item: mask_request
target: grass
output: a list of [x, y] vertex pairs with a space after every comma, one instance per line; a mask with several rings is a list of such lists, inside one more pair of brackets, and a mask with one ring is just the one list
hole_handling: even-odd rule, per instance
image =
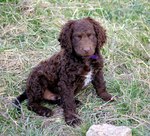
[[[24, 0], [24, 2], [19, 0], [1, 0], [0, 3], [0, 129], [1, 135], [6, 136], [23, 135], [34, 136], [84, 136], [89, 127], [93, 124], [110, 123], [116, 125], [122, 125], [129, 126], [132, 130], [133, 136], [150, 136], [150, 5], [148, 0], [126, 0], [122, 1], [116, 0], [102, 0], [98, 1], [82, 0], [37, 0]], [[84, 103], [78, 110], [79, 114], [83, 121], [82, 125], [76, 128], [72, 128], [66, 125], [63, 119], [62, 113], [62, 109], [56, 106], [46, 105], [51, 107], [57, 114], [50, 118], [39, 117], [34, 113], [27, 110], [26, 102], [23, 103], [22, 108], [22, 114], [19, 118], [15, 110], [12, 105], [12, 99], [21, 93], [25, 85], [26, 78], [31, 69], [42, 60], [47, 58], [59, 50], [59, 44], [57, 40], [61, 27], [67, 20], [83, 18], [89, 16], [100, 22], [106, 28], [108, 37], [107, 43], [102, 50], [103, 55], [105, 59], [105, 77], [107, 84], [108, 91], [115, 96], [119, 97], [117, 101], [112, 103], [106, 103], [96, 97], [94, 89], [90, 86], [77, 97]]]

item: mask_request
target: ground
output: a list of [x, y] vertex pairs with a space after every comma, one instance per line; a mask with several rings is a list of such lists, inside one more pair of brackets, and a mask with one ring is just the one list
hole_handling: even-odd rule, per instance
[[[148, 0], [123, 0], [125, 1], [113, 0], [62, 0], [0, 0], [0, 132], [2, 136], [14, 135], [31, 136], [85, 136], [87, 130], [92, 124], [107, 123], [118, 125], [124, 125], [132, 128], [133, 136], [150, 136], [150, 4]], [[25, 101], [22, 105], [22, 116], [18, 115], [12, 104], [12, 100], [21, 93], [24, 88], [26, 79], [31, 69], [42, 60], [47, 58], [59, 50], [59, 44], [57, 40], [61, 27], [67, 20], [83, 18], [89, 16], [100, 22], [107, 29], [108, 40], [104, 47], [101, 51], [105, 60], [105, 66], [104, 70], [105, 74], [105, 78], [107, 85], [107, 90], [113, 95], [118, 97], [117, 102], [107, 103], [96, 97], [95, 91], [91, 85], [77, 96], [82, 101], [83, 105], [77, 109], [80, 116], [83, 121], [82, 125], [75, 128], [70, 127], [65, 124], [62, 114], [62, 109], [54, 105], [47, 105], [55, 111], [58, 114], [49, 118], [39, 116], [27, 109]]]

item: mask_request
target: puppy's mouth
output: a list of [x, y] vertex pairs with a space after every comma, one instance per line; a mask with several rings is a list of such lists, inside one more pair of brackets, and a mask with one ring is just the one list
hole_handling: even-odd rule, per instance
[[87, 57], [87, 58], [93, 55], [94, 54], [84, 54], [86, 55], [82, 55], [82, 57]]
[[89, 57], [93, 55], [94, 55], [94, 51], [89, 52], [91, 51], [87, 52], [82, 51], [82, 55], [81, 56], [85, 57]]
[[85, 50], [80, 50], [74, 49], [75, 52], [77, 56], [79, 56], [85, 58], [95, 58], [93, 55], [95, 54], [95, 50], [91, 50], [87, 51]]
[[95, 53], [88, 53], [80, 52], [76, 52], [77, 55], [81, 57], [88, 58], [94, 54]]

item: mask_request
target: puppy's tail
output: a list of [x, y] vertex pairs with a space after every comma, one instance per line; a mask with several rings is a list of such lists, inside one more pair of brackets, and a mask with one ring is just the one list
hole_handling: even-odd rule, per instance
[[21, 112], [21, 103], [25, 100], [27, 99], [26, 91], [25, 91], [20, 95], [14, 100], [13, 99], [13, 104], [17, 109], [18, 112]]

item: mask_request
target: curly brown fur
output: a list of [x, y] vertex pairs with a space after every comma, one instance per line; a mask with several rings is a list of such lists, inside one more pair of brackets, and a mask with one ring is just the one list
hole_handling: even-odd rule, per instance
[[[103, 100], [107, 101], [111, 100], [112, 96], [106, 91], [105, 80], [104, 82], [102, 67], [103, 69], [103, 59], [99, 51], [100, 49], [106, 41], [106, 33], [102, 26], [96, 21], [88, 17], [83, 19], [77, 20], [73, 20], [66, 23], [63, 27], [59, 36], [59, 40], [61, 47], [60, 52], [54, 55], [48, 59], [42, 62], [32, 70], [27, 80], [26, 87], [26, 91], [25, 91], [28, 101], [28, 109], [33, 111], [42, 116], [46, 116], [48, 117], [52, 115], [52, 111], [49, 109], [41, 105], [41, 102], [46, 99], [52, 101], [58, 100], [61, 103], [64, 110], [64, 115], [66, 123], [70, 125], [75, 125], [80, 124], [81, 120], [77, 116], [75, 95], [81, 90], [86, 87], [91, 78], [91, 80], [93, 85], [96, 91], [98, 96], [102, 98]], [[22, 101], [20, 95], [18, 101], [21, 102], [26, 98], [24, 97]]]

